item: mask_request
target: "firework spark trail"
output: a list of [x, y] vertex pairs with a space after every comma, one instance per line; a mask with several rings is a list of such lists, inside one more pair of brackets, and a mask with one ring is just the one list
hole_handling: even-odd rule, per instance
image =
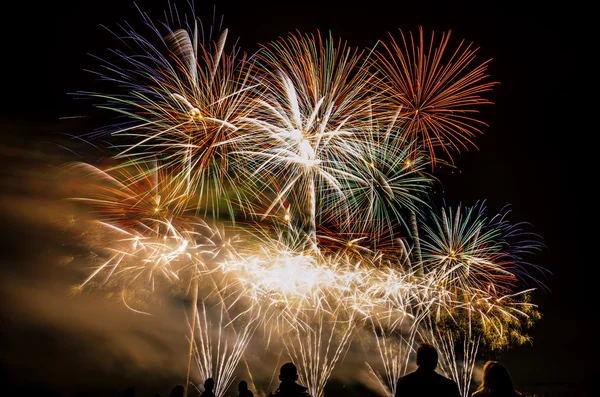
[[299, 314], [301, 318], [300, 325], [290, 330], [291, 336], [283, 335], [283, 341], [289, 356], [298, 365], [299, 379], [302, 384], [306, 385], [311, 396], [318, 397], [323, 396], [325, 386], [339, 360], [344, 356], [348, 348], [357, 325], [353, 313], [348, 313], [345, 307], [340, 306], [325, 310], [312, 310], [304, 311]]
[[264, 311], [265, 318], [270, 318], [269, 312], [284, 322], [298, 323], [298, 314], [308, 308], [327, 310], [328, 300], [332, 299], [355, 313], [359, 317], [366, 319], [376, 310], [384, 311], [389, 318], [406, 315], [415, 303], [417, 287], [412, 280], [413, 276], [396, 263], [385, 263], [367, 256], [360, 258], [356, 255], [349, 256], [344, 254], [332, 255], [314, 252], [303, 245], [304, 238], [301, 233], [290, 239], [278, 234], [269, 234], [259, 229], [250, 240], [244, 240], [235, 252], [237, 256], [225, 260], [222, 265], [222, 271], [236, 280], [237, 288], [254, 305], [261, 306]]
[[287, 243], [280, 234], [271, 235], [259, 230], [246, 243], [248, 248], [244, 250], [243, 245], [236, 251], [242, 255], [228, 259], [223, 262], [222, 270], [237, 282], [235, 287], [252, 306], [258, 307], [263, 313], [264, 322], [270, 323], [271, 318], [283, 329], [296, 323], [298, 313], [310, 306], [314, 309], [321, 309], [327, 295], [342, 287], [344, 274], [337, 269], [343, 265], [303, 247], [304, 237], [300, 234]]
[[[376, 341], [376, 345], [383, 368], [383, 374], [373, 368], [368, 362], [366, 363], [370, 373], [376, 380], [383, 391], [390, 397], [396, 396], [396, 388], [398, 379], [402, 376], [406, 374], [411, 353], [414, 349], [414, 342], [416, 334], [416, 328], [412, 326], [413, 318], [405, 314], [399, 321], [390, 321], [390, 317], [386, 316], [383, 320], [378, 317], [371, 319], [371, 324]], [[404, 320], [408, 320], [411, 324], [404, 324]], [[404, 328], [408, 329], [407, 333]]]
[[[282, 317], [276, 320], [279, 333], [284, 335], [284, 342], [289, 355], [299, 364], [302, 377], [314, 395], [320, 395], [336, 364], [348, 347], [353, 330], [362, 322], [361, 318], [370, 317], [375, 305], [385, 305], [387, 319], [398, 313], [390, 308], [390, 297], [394, 296], [396, 308], [401, 304], [405, 319], [410, 316], [406, 313], [410, 292], [407, 283], [389, 283], [391, 277], [407, 277], [389, 268], [378, 272], [372, 265], [361, 268], [360, 264], [345, 262], [346, 257], [328, 258], [318, 255], [312, 250], [294, 251], [292, 247], [282, 245], [282, 239], [276, 238], [271, 240], [265, 239], [261, 242], [262, 258], [248, 256], [246, 261], [238, 264], [227, 264], [227, 268], [234, 272], [243, 272], [248, 281], [246, 291], [264, 302]], [[398, 319], [393, 319], [394, 326], [398, 326]], [[340, 315], [348, 316], [346, 320], [341, 320]], [[341, 334], [339, 324], [340, 320], [343, 325]], [[370, 298], [371, 294], [377, 296], [377, 300]], [[251, 280], [259, 283], [250, 285]], [[369, 294], [363, 293], [370, 288]], [[288, 334], [294, 335], [287, 339]]]
[[179, 230], [168, 222], [154, 221], [165, 229], [166, 233], [157, 233], [155, 229], [149, 229], [143, 225], [139, 229], [144, 229], [146, 233], [140, 233], [134, 230], [121, 229], [106, 223], [97, 223], [105, 230], [106, 246], [103, 250], [108, 253], [109, 259], [99, 265], [81, 285], [82, 288], [93, 279], [97, 278], [104, 273], [104, 280], [101, 284], [111, 281], [131, 288], [138, 281], [154, 290], [159, 276], [168, 283], [185, 282], [189, 277], [183, 274], [206, 273], [213, 271], [205, 267], [199, 256], [207, 253], [205, 244], [198, 242], [204, 237], [192, 230]]
[[[453, 329], [442, 330], [436, 327], [430, 318], [422, 327], [420, 336], [434, 346], [435, 346], [439, 354], [439, 365], [438, 367], [443, 374], [456, 382], [463, 397], [469, 396], [470, 386], [474, 368], [476, 364], [477, 355], [481, 340], [481, 336], [473, 334], [471, 326], [468, 332], [457, 341], [453, 335]], [[462, 355], [457, 354], [456, 349], [457, 344], [461, 345], [462, 349]]]
[[[205, 379], [209, 377], [215, 378], [215, 393], [220, 396], [225, 393], [233, 380], [233, 374], [241, 360], [248, 369], [244, 353], [249, 342], [260, 324], [261, 311], [255, 306], [251, 305], [247, 307], [243, 291], [239, 289], [240, 283], [230, 279], [229, 274], [220, 271], [224, 259], [240, 258], [235, 249], [239, 236], [232, 234], [222, 224], [211, 228], [207, 226], [205, 236], [208, 242], [207, 261], [215, 271], [205, 272], [198, 272], [191, 282], [191, 293], [193, 293], [193, 316], [190, 331], [190, 346], [186, 392], [190, 384], [190, 375], [192, 356], [195, 360], [201, 376]], [[211, 307], [218, 307], [220, 312], [220, 319], [217, 325], [207, 318], [206, 302], [211, 302]], [[217, 352], [213, 351], [211, 345], [212, 338], [210, 332], [214, 331], [215, 325], [219, 327]], [[202, 292], [202, 320], [199, 316], [198, 305], [198, 297]], [[229, 345], [232, 338], [234, 345]], [[225, 346], [221, 349], [222, 342]]]
[[227, 264], [226, 268], [242, 281], [246, 295], [254, 298], [264, 311], [262, 320], [266, 327], [274, 327], [282, 338], [288, 354], [299, 366], [301, 380], [306, 383], [314, 396], [322, 395], [325, 385], [337, 363], [348, 348], [354, 330], [358, 322], [358, 312], [354, 311], [356, 299], [351, 295], [356, 292], [352, 285], [358, 284], [357, 272], [341, 271], [345, 264], [336, 261], [332, 258], [326, 258], [310, 249], [302, 248], [303, 237], [297, 238], [295, 246], [284, 245], [282, 239], [269, 239], [264, 236], [260, 246], [262, 252], [247, 256], [242, 262]]
[[[196, 311], [196, 330], [194, 340], [194, 356], [201, 379], [213, 378], [215, 385], [214, 393], [218, 397], [222, 397], [231, 385], [234, 379], [234, 373], [257, 327], [257, 318], [251, 318], [244, 324], [235, 326], [232, 322], [224, 323], [224, 319], [227, 310], [221, 303], [217, 303], [219, 319], [215, 324], [207, 313], [206, 304], [202, 301], [200, 310]], [[215, 329], [218, 334], [214, 336]], [[210, 315], [214, 315], [213, 309]], [[247, 320], [246, 317], [240, 320]]]
[[[453, 159], [450, 150], [468, 150], [471, 146], [476, 147], [473, 141], [474, 136], [482, 133], [479, 126], [487, 125], [472, 114], [479, 112], [473, 107], [491, 103], [480, 95], [491, 90], [496, 83], [486, 81], [488, 77], [486, 73], [488, 61], [479, 64], [475, 62], [477, 49], [461, 42], [452, 53], [446, 53], [451, 32], [444, 32], [437, 44], [433, 33], [428, 44], [425, 39], [423, 29], [419, 28], [418, 40], [409, 33], [409, 40], [401, 30], [398, 42], [390, 32], [388, 42], [381, 42], [381, 49], [374, 50], [373, 64], [384, 77], [389, 102], [384, 105], [389, 107], [391, 116], [401, 122], [403, 134], [411, 141], [417, 139], [431, 158], [433, 166], [436, 162], [436, 149], [441, 147], [443, 153]], [[399, 109], [400, 115], [396, 116]]]

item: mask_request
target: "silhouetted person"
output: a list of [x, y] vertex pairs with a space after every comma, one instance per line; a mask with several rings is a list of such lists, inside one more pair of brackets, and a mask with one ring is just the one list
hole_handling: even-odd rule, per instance
[[170, 397], [183, 397], [184, 395], [184, 386], [182, 385], [177, 385], [172, 388], [170, 393]]
[[458, 386], [454, 381], [443, 376], [435, 371], [438, 361], [438, 354], [436, 348], [430, 344], [424, 343], [418, 347], [416, 355], [417, 370], [402, 377], [398, 380], [395, 397], [461, 397]]
[[270, 396], [285, 397], [310, 397], [307, 391], [307, 388], [295, 382], [298, 380], [297, 367], [291, 362], [283, 365], [280, 370], [279, 378], [281, 382], [279, 386], [276, 391], [270, 393]]
[[239, 391], [238, 397], [254, 397], [253, 392], [250, 390], [248, 388], [247, 382], [242, 380], [242, 381], [239, 382], [238, 387], [238, 393]]
[[214, 380], [211, 378], [209, 378], [205, 380], [204, 385], [204, 391], [201, 395], [201, 397], [215, 397], [215, 394], [213, 393], [214, 385]]
[[523, 395], [516, 391], [513, 385], [509, 372], [506, 367], [499, 362], [490, 360], [486, 362], [483, 368], [482, 383], [478, 389], [472, 394], [472, 397], [520, 397]]

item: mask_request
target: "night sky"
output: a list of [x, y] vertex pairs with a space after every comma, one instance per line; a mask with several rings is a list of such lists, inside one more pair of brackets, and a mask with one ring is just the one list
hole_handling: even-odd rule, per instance
[[[489, 68], [491, 79], [499, 83], [487, 97], [494, 105], [482, 107], [481, 119], [489, 125], [476, 140], [478, 148], [456, 157], [459, 172], [440, 175], [446, 202], [470, 204], [486, 199], [488, 209], [497, 211], [510, 204], [514, 221], [531, 223], [531, 231], [542, 236], [547, 248], [531, 260], [553, 273], [543, 280], [549, 288], [534, 295], [544, 317], [530, 331], [534, 343], [514, 348], [498, 357], [508, 366], [517, 385], [555, 390], [579, 390], [580, 395], [595, 371], [596, 340], [591, 321], [596, 317], [595, 246], [587, 244], [595, 208], [589, 204], [596, 180], [588, 178], [592, 162], [592, 131], [583, 122], [590, 116], [581, 111], [582, 91], [589, 80], [577, 68], [582, 55], [575, 49], [580, 36], [578, 15], [582, 10], [551, 9], [549, 5], [493, 4], [456, 2], [383, 2], [302, 4], [248, 3], [216, 3], [216, 13], [244, 51], [253, 52], [257, 46], [296, 30], [306, 33], [328, 32], [359, 48], [372, 47], [378, 39], [387, 39], [387, 32], [414, 31], [422, 25], [426, 33], [452, 30], [452, 44], [462, 39], [479, 47], [478, 60], [492, 59]], [[2, 11], [2, 104], [0, 117], [2, 171], [1, 214], [3, 252], [0, 271], [0, 368], [3, 383], [14, 389], [53, 388], [70, 393], [102, 390], [113, 395], [131, 384], [165, 396], [181, 372], [168, 356], [174, 349], [160, 337], [178, 326], [132, 316], [127, 310], [103, 307], [92, 295], [76, 301], [67, 297], [73, 274], [49, 260], [64, 243], [54, 228], [53, 214], [60, 209], [53, 201], [65, 188], [47, 172], [61, 162], [77, 159], [77, 155], [62, 148], [67, 135], [89, 132], [92, 128], [110, 122], [97, 113], [90, 102], [78, 100], [69, 93], [99, 89], [98, 83], [87, 70], [98, 66], [92, 55], [104, 56], [117, 42], [101, 25], [112, 28], [127, 20], [134, 28], [142, 23], [134, 4], [126, 0], [107, 0], [100, 2], [16, 2]], [[169, 3], [161, 1], [138, 1], [138, 7], [159, 19]], [[213, 3], [197, 1], [196, 14], [208, 24], [213, 19]], [[142, 353], [147, 343], [165, 355]], [[179, 9], [187, 9], [186, 2], [177, 2]]]

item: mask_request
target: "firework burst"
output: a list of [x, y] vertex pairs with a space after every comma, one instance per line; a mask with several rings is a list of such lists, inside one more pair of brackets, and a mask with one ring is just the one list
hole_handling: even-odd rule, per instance
[[[268, 88], [261, 95], [246, 121], [252, 126], [251, 132], [227, 142], [246, 148], [237, 153], [246, 157], [250, 180], [257, 183], [257, 190], [271, 189], [272, 204], [267, 208], [267, 214], [283, 200], [293, 197], [297, 198], [292, 214], [303, 220], [310, 245], [316, 250], [316, 225], [322, 214], [332, 208], [331, 201], [344, 202], [343, 182], [347, 180], [355, 180], [360, 177], [348, 171], [344, 165], [358, 156], [357, 149], [361, 136], [353, 132], [361, 123], [366, 108], [363, 104], [366, 88], [372, 78], [362, 62], [361, 53], [351, 49], [343, 42], [336, 42], [330, 37], [324, 41], [321, 37], [294, 35], [261, 48], [254, 58], [260, 72], [261, 84]], [[280, 181], [274, 186], [267, 183], [274, 180]]]
[[95, 93], [84, 93], [106, 101], [100, 107], [109, 109], [124, 117], [123, 123], [112, 127], [111, 134], [123, 142], [114, 145], [118, 152], [114, 157], [131, 161], [141, 161], [158, 158], [162, 167], [185, 180], [185, 194], [197, 200], [197, 208], [207, 214], [218, 216], [224, 212], [233, 216], [235, 210], [232, 203], [244, 203], [243, 195], [237, 188], [235, 169], [230, 167], [232, 146], [217, 143], [229, 140], [243, 128], [243, 121], [252, 108], [253, 68], [236, 46], [226, 52], [227, 30], [221, 31], [215, 40], [209, 39], [204, 43], [198, 29], [198, 21], [181, 29], [168, 28], [163, 33], [150, 19], [146, 20], [158, 44], [126, 27], [118, 36], [128, 47], [142, 50], [146, 54], [143, 58], [117, 51], [118, 65], [106, 62], [101, 78], [120, 85], [125, 91], [111, 95]]
[[455, 211], [442, 208], [440, 216], [433, 215], [432, 225], [424, 224], [421, 242], [421, 246], [425, 268], [437, 272], [445, 284], [444, 289], [466, 292], [466, 296], [470, 296], [469, 289], [488, 289], [491, 285], [499, 294], [513, 291], [517, 283], [528, 275], [530, 268], [522, 258], [522, 253], [538, 251], [542, 245], [532, 238], [523, 239], [527, 234], [522, 229], [520, 224], [512, 224], [508, 221], [506, 212], [488, 218], [483, 201], [469, 208], [459, 208]]
[[386, 82], [387, 106], [391, 115], [402, 125], [402, 134], [411, 141], [416, 140], [429, 155], [434, 165], [436, 161], [436, 151], [440, 150], [452, 159], [451, 151], [467, 150], [475, 146], [473, 138], [481, 133], [481, 127], [486, 124], [476, 117], [476, 106], [491, 103], [480, 95], [491, 90], [495, 83], [487, 81], [486, 73], [488, 61], [481, 63], [476, 62], [477, 49], [469, 44], [460, 43], [453, 52], [447, 50], [451, 32], [443, 33], [437, 43], [433, 34], [428, 42], [421, 27], [417, 38], [411, 33], [405, 35], [401, 30], [399, 40], [391, 32], [388, 41], [381, 43], [381, 48], [375, 51], [376, 67]]

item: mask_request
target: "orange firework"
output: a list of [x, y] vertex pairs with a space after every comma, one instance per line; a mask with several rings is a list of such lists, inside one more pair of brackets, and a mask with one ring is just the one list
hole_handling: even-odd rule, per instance
[[402, 129], [402, 133], [411, 141], [418, 140], [424, 151], [428, 151], [434, 166], [436, 161], [436, 151], [439, 147], [452, 160], [451, 151], [476, 147], [473, 138], [482, 132], [479, 127], [487, 125], [472, 114], [479, 112], [474, 107], [479, 105], [492, 103], [481, 96], [484, 92], [490, 91], [496, 83], [487, 81], [487, 61], [478, 64], [475, 60], [477, 49], [461, 42], [453, 52], [447, 51], [450, 36], [450, 32], [442, 33], [440, 40], [436, 43], [433, 33], [428, 43], [421, 27], [418, 40], [410, 33], [408, 37], [400, 30], [401, 40], [397, 41], [391, 33], [389, 43], [381, 42], [382, 48], [375, 51], [374, 65], [383, 76], [390, 114]]

